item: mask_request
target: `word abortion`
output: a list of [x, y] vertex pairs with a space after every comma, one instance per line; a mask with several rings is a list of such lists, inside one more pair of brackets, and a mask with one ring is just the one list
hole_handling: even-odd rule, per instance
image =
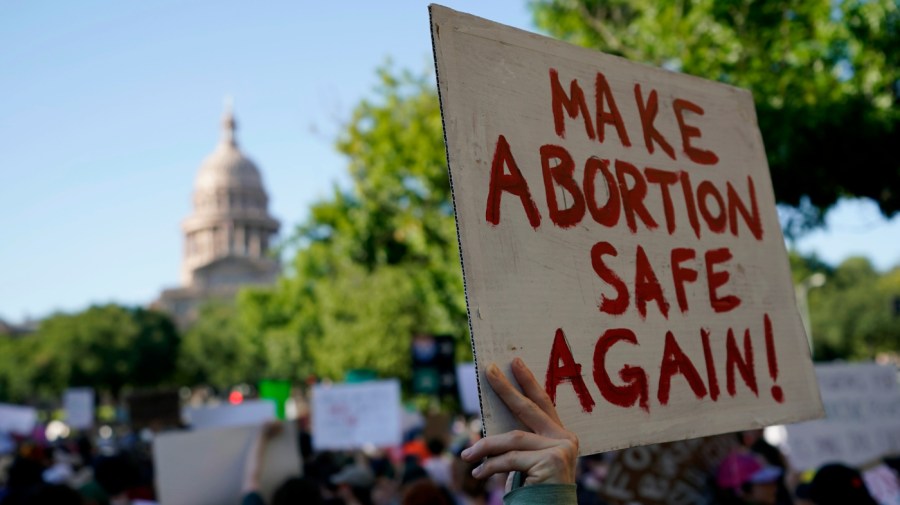
[[[613, 161], [592, 156], [585, 160], [581, 185], [575, 177], [576, 162], [565, 147], [549, 143], [539, 147], [541, 170], [550, 220], [560, 228], [573, 228], [588, 214], [598, 223], [607, 227], [616, 227], [623, 215], [630, 232], [637, 233], [639, 220], [648, 231], [659, 228], [658, 219], [652, 215], [645, 204], [652, 186], [657, 186], [662, 202], [666, 229], [670, 235], [676, 231], [677, 225], [674, 193], [682, 193], [683, 213], [697, 238], [701, 237], [702, 223], [710, 233], [719, 234], [728, 231], [738, 237], [741, 219], [756, 240], [762, 240], [763, 232], [753, 178], [748, 175], [746, 179], [746, 197], [742, 198], [733, 184], [727, 181], [723, 189], [707, 179], [694, 184], [688, 172], [646, 167], [641, 171], [632, 163], [619, 159]], [[623, 147], [632, 147], [622, 119], [603, 74], [598, 72], [597, 121], [599, 133], [595, 133], [581, 90], [576, 79], [572, 81], [570, 97], [563, 92], [554, 69], [550, 70], [553, 94], [551, 98], [556, 133], [561, 139], [565, 138], [564, 108], [572, 118], [583, 115], [587, 137], [604, 141], [603, 127], [607, 123], [615, 124]], [[520, 169], [507, 138], [501, 133], [497, 140], [492, 162], [485, 217], [490, 224], [499, 225], [501, 218], [501, 203], [503, 192], [518, 197], [531, 226], [536, 229], [541, 225], [542, 217], [536, 205], [528, 182]], [[704, 151], [692, 145], [691, 138], [702, 136], [699, 129], [686, 123], [684, 110], [703, 115], [703, 109], [690, 101], [675, 99], [673, 105], [683, 140], [683, 148], [692, 161], [702, 164], [718, 163], [718, 156], [711, 151]], [[654, 125], [658, 107], [656, 91], [652, 90], [646, 104], [642, 97], [639, 84], [635, 84], [635, 92], [648, 152], [652, 154], [656, 143], [675, 161], [674, 149]], [[604, 202], [597, 202], [597, 176], [602, 176], [607, 194]], [[560, 208], [557, 193], [558, 187], [567, 192], [572, 202], [565, 208]], [[604, 103], [608, 104], [610, 111], [605, 111]]]

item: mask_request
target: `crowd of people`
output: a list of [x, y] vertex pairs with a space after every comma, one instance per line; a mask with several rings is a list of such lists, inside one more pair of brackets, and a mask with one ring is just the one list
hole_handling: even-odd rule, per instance
[[[526, 429], [484, 437], [459, 422], [443, 436], [424, 436], [423, 430], [411, 430], [400, 448], [343, 452], [315, 451], [305, 418], [298, 419], [297, 449], [301, 454], [302, 470], [279, 485], [269, 497], [261, 488], [266, 450], [283, 425], [274, 422], [260, 427], [257, 438], [246, 454], [240, 495], [233, 500], [244, 505], [324, 504], [337, 505], [515, 505], [543, 503], [600, 505], [608, 503], [602, 490], [614, 453], [578, 458], [578, 438], [563, 426], [550, 399], [523, 362], [515, 360], [511, 366], [518, 389], [493, 365], [485, 371], [490, 384]], [[0, 471], [0, 505], [136, 505], [156, 503], [152, 438], [129, 433], [111, 443], [97, 444], [88, 436], [79, 436], [50, 443], [19, 437], [6, 444]], [[708, 504], [799, 505], [876, 505], [860, 471], [836, 462], [804, 475], [791, 471], [780, 451], [766, 442], [759, 430], [738, 433], [734, 447], [709, 475]], [[897, 460], [888, 461], [895, 479], [897, 472]]]

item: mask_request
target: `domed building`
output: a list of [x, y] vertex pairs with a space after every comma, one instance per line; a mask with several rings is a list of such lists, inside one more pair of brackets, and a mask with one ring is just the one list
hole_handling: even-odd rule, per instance
[[268, 213], [268, 199], [258, 167], [240, 151], [235, 137], [236, 123], [231, 108], [227, 106], [222, 123], [222, 138], [214, 150], [201, 164], [195, 182], [193, 197], [193, 213], [183, 221], [184, 247], [181, 271], [181, 287], [163, 291], [153, 307], [169, 313], [181, 327], [187, 326], [196, 318], [199, 305], [211, 298], [232, 299], [241, 286], [273, 284], [279, 274], [280, 266], [276, 257], [269, 250], [272, 240], [279, 228], [279, 222]]

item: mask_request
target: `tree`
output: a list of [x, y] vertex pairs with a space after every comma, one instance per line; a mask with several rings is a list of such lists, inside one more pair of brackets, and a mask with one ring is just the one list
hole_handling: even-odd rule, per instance
[[19, 402], [28, 400], [32, 393], [31, 380], [33, 373], [33, 368], [28, 364], [29, 350], [33, 347], [31, 338], [19, 338], [6, 335], [0, 335], [0, 400]]
[[4, 384], [10, 397], [22, 400], [37, 396], [56, 399], [65, 388], [75, 386], [88, 386], [117, 397], [124, 388], [153, 386], [171, 380], [181, 338], [171, 320], [163, 314], [141, 308], [131, 308], [110, 304], [101, 306], [93, 306], [82, 312], [73, 314], [55, 314], [42, 322], [36, 333], [4, 342], [3, 357], [14, 362], [0, 363], [0, 369], [12, 366], [5, 374]]
[[853, 360], [872, 360], [881, 352], [896, 353], [900, 347], [900, 316], [893, 312], [893, 300], [900, 295], [900, 267], [884, 275], [878, 273], [867, 259], [857, 257], [847, 259], [831, 271], [825, 270], [827, 281], [823, 287], [809, 291], [809, 301], [815, 357], [820, 360], [846, 359]]
[[895, 146], [900, 144], [900, 37], [900, 8], [895, 0], [718, 1], [710, 0], [533, 0], [531, 5], [537, 25], [555, 37], [630, 59], [748, 88], [753, 92], [778, 201], [796, 208], [788, 233], [820, 222], [824, 211], [845, 195], [875, 199], [886, 216], [900, 212], [900, 163]]
[[226, 389], [237, 384], [251, 382], [259, 379], [262, 372], [259, 357], [259, 347], [241, 328], [238, 312], [233, 304], [222, 301], [210, 301], [200, 307], [198, 318], [185, 334], [177, 364], [179, 378], [182, 383], [191, 385], [206, 384], [222, 389]]
[[396, 75], [387, 69], [379, 71], [380, 83], [374, 99], [360, 102], [336, 147], [348, 158], [352, 187], [335, 189], [331, 197], [312, 206], [310, 219], [297, 228], [291, 242], [297, 251], [289, 273], [273, 291], [250, 290], [240, 298], [239, 311], [253, 321], [252, 331], [261, 336], [280, 332], [285, 343], [295, 338], [301, 343], [293, 348], [299, 358], [299, 369], [338, 379], [350, 368], [372, 368], [385, 375], [404, 377], [410, 373], [410, 337], [415, 333], [449, 334], [457, 336], [461, 351], [469, 352], [466, 311], [438, 100], [430, 78], [406, 73]]

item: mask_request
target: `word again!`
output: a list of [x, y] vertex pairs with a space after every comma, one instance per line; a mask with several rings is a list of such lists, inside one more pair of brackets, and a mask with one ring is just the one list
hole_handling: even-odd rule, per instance
[[[613, 328], [605, 331], [595, 342], [591, 375], [600, 394], [610, 405], [626, 408], [638, 407], [645, 411], [650, 412], [650, 390], [652, 369], [630, 364], [623, 365], [616, 374], [619, 379], [614, 379], [607, 367], [607, 355], [617, 346], [625, 345], [640, 346], [638, 336], [629, 328]], [[656, 382], [656, 399], [661, 407], [669, 404], [673, 379], [680, 375], [698, 400], [708, 397], [715, 402], [722, 396], [710, 330], [704, 328], [700, 330], [705, 378], [693, 359], [685, 352], [673, 332], [666, 331], [664, 350], [659, 362], [659, 376]], [[584, 412], [591, 413], [596, 404], [582, 374], [582, 365], [576, 361], [561, 327], [554, 336], [545, 381], [545, 388], [552, 401], [556, 404], [557, 390], [562, 383], [571, 385]], [[755, 363], [754, 345], [749, 328], [744, 331], [741, 344], [733, 328], [727, 328], [725, 342], [725, 389], [730, 398], [738, 395], [738, 378], [753, 395], [760, 396]], [[785, 400], [782, 388], [777, 383], [778, 373], [778, 360], [775, 352], [773, 328], [769, 315], [764, 314], [764, 343], [769, 372], [774, 384], [771, 388], [771, 396], [779, 404]]]

